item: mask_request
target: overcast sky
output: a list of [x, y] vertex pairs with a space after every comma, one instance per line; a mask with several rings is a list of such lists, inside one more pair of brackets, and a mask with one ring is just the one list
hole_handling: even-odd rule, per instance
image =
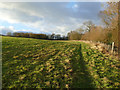
[[21, 2], [17, 3], [11, 2], [13, 3], [0, 3], [0, 34], [1, 32], [4, 34], [8, 32], [12, 32], [21, 31], [37, 33], [44, 33], [49, 34], [54, 33], [58, 34], [67, 35], [68, 32], [72, 30], [74, 30], [78, 28], [82, 25], [83, 22], [90, 20], [94, 23], [98, 25], [102, 24], [98, 15], [101, 9], [101, 3], [99, 2], [43, 2], [35, 2], [19, 3]]

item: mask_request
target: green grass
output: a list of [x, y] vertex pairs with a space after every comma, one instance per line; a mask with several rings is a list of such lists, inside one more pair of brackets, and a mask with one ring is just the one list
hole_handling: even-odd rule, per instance
[[2, 87], [5, 88], [17, 88], [21, 87], [28, 88], [69, 88], [67, 87], [74, 88], [116, 88], [120, 87], [120, 72], [119, 74], [120, 69], [115, 65], [120, 63], [119, 62], [119, 61], [109, 56], [107, 56], [96, 50], [90, 48], [87, 44], [77, 41], [53, 41], [36, 39], [24, 38], [6, 37], [2, 37]]

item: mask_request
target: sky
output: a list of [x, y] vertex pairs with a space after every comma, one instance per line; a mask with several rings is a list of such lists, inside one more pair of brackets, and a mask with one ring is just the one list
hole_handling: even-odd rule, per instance
[[101, 25], [101, 20], [99, 16], [99, 13], [102, 9], [101, 3], [99, 2], [15, 2], [1, 2], [0, 5], [0, 33], [5, 34], [8, 32], [19, 32], [17, 31], [38, 33], [51, 34], [53, 33], [58, 34], [65, 35], [72, 30], [74, 30], [80, 28], [83, 22], [90, 20], [95, 24], [97, 25]]

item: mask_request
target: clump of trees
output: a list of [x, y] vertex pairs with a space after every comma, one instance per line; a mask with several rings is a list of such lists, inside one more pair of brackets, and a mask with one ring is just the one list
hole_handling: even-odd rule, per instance
[[49, 37], [45, 34], [38, 34], [28, 33], [24, 33], [14, 32], [13, 35], [9, 35], [9, 34], [8, 32], [8, 36], [21, 37], [30, 38], [43, 39], [47, 39]]
[[48, 35], [48, 39], [53, 40], [68, 40], [68, 37], [66, 36], [61, 36], [60, 34], [56, 34], [52, 33], [54, 34]]
[[[88, 31], [90, 32], [85, 32], [85, 33], [82, 37], [83, 40], [98, 41], [103, 41], [105, 36], [105, 33], [101, 26], [93, 26], [95, 27], [90, 27], [92, 28]], [[102, 36], [102, 37], [101, 38], [101, 36]]]
[[71, 40], [80, 40], [82, 37], [82, 33], [80, 33], [77, 31], [72, 31], [68, 33], [68, 39]]

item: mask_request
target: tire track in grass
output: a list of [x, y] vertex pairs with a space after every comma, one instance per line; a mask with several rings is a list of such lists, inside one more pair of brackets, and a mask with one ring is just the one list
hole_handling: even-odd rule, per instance
[[73, 75], [73, 79], [72, 83], [71, 88], [94, 88], [92, 76], [89, 74], [88, 69], [86, 66], [86, 64], [83, 57], [82, 52], [82, 45], [80, 44], [81, 45], [77, 48], [76, 49], [75, 54], [72, 59], [72, 65], [71, 65], [73, 70], [72, 77]]

